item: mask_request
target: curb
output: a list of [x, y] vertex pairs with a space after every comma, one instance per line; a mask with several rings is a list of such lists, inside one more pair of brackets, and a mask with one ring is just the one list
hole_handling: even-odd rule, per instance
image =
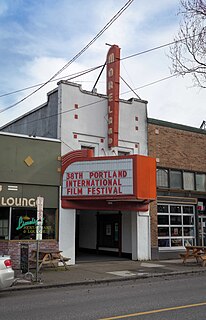
[[62, 287], [75, 286], [79, 286], [94, 285], [110, 283], [126, 281], [131, 281], [150, 278], [155, 278], [167, 276], [181, 275], [192, 274], [205, 273], [206, 271], [206, 270], [202, 270], [198, 269], [200, 270], [177, 271], [173, 271], [171, 272], [147, 274], [134, 276], [127, 276], [123, 278], [116, 278], [106, 279], [92, 280], [80, 281], [72, 282], [47, 284], [30, 282], [30, 284], [25, 284], [27, 283], [21, 285], [17, 283], [13, 286], [2, 290], [1, 292], [12, 291], [20, 291], [27, 290], [44, 289]]

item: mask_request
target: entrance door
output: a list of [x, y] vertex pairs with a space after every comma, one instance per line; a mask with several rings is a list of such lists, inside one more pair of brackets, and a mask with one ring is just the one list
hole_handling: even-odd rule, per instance
[[114, 252], [118, 252], [119, 255], [121, 255], [121, 214], [98, 214], [97, 217], [97, 227], [98, 225], [97, 234], [97, 250], [104, 250]]
[[199, 216], [198, 219], [198, 227], [199, 237], [200, 245], [202, 246], [206, 246], [206, 216]]

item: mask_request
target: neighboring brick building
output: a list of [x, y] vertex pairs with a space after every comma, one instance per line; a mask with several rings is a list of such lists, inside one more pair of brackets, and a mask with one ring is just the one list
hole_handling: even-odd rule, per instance
[[164, 257], [163, 253], [167, 252], [167, 256], [171, 256], [175, 254], [180, 250], [184, 248], [185, 243], [206, 244], [206, 237], [205, 228], [206, 218], [206, 132], [205, 130], [158, 120], [154, 119], [148, 119], [148, 155], [156, 158], [157, 166], [157, 202], [151, 204], [151, 231], [152, 249], [153, 257]]

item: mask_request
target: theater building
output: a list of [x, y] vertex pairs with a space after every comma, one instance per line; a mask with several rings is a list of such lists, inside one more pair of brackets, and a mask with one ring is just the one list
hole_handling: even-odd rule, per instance
[[58, 224], [59, 236], [59, 246], [64, 255], [71, 258], [70, 264], [74, 264], [77, 256], [80, 251], [111, 254], [122, 256], [127, 256], [134, 260], [146, 260], [151, 259], [151, 231], [149, 209], [150, 203], [156, 199], [156, 159], [148, 157], [147, 132], [147, 101], [136, 99], [124, 100], [119, 98], [120, 60], [120, 49], [115, 45], [110, 48], [107, 57], [107, 94], [105, 95], [83, 90], [79, 84], [63, 81], [59, 82], [57, 88], [48, 93], [48, 101], [43, 105], [39, 106], [30, 112], [1, 128], [4, 131], [52, 138], [61, 140], [62, 172], [62, 185]]
[[151, 225], [152, 251], [156, 256], [161, 258], [168, 257], [177, 257], [179, 252], [184, 249], [185, 244], [206, 245], [206, 150], [206, 130], [154, 119], [148, 119], [148, 141], [149, 155], [156, 158], [157, 162], [157, 202], [151, 203]]
[[54, 139], [36, 138], [15, 134], [4, 133], [0, 132], [0, 147], [1, 151], [0, 164], [0, 253], [7, 254], [11, 256], [14, 268], [20, 268], [20, 252], [21, 244], [29, 244], [29, 250], [36, 248], [36, 233], [37, 211], [36, 199], [39, 195], [44, 198], [44, 222], [42, 240], [42, 247], [58, 248], [58, 241], [59, 233], [57, 228], [59, 213], [59, 195], [61, 172], [61, 156], [60, 158], [61, 146], [60, 141]]

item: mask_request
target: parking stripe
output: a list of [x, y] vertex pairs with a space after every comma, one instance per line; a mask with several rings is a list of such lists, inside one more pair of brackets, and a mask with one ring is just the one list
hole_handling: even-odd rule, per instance
[[154, 314], [157, 313], [170, 311], [184, 309], [196, 307], [202, 306], [206, 305], [206, 302], [201, 302], [203, 303], [199, 303], [187, 305], [173, 307], [160, 309], [147, 311], [134, 313], [132, 314], [123, 315], [110, 317], [108, 318], [102, 318], [98, 320], [110, 320], [125, 319], [131, 317], [139, 316], [144, 315]]

